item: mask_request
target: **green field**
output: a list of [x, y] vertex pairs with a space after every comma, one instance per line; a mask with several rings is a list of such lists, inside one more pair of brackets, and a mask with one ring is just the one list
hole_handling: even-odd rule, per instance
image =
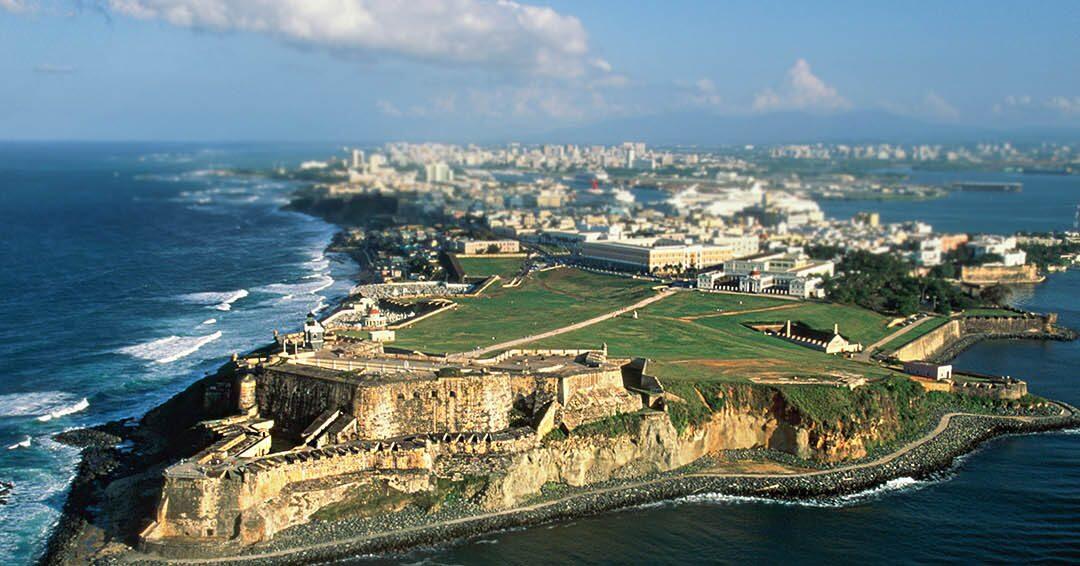
[[750, 321], [798, 320], [820, 329], [831, 328], [833, 322], [839, 322], [843, 335], [866, 344], [886, 334], [887, 318], [861, 308], [827, 304], [784, 301], [776, 298], [705, 294], [688, 292], [678, 294], [642, 309], [637, 320], [625, 316], [535, 343], [536, 347], [564, 348], [597, 347], [606, 342], [612, 355], [623, 357], [641, 356], [655, 360], [651, 371], [660, 377], [693, 380], [763, 378], [834, 376], [848, 374], [878, 377], [890, 373], [880, 367], [818, 352], [747, 328], [743, 323]]
[[651, 296], [655, 283], [570, 269], [558, 269], [531, 274], [520, 287], [507, 288], [498, 282], [478, 297], [455, 298], [458, 308], [420, 322], [410, 328], [398, 331], [395, 346], [435, 353], [468, 351], [477, 347], [519, 338], [557, 328], [590, 318]]
[[505, 280], [510, 280], [519, 273], [523, 265], [524, 257], [465, 257], [457, 256], [458, 261], [464, 270], [466, 275], [472, 277], [486, 277], [494, 275], [498, 275]]
[[922, 323], [917, 327], [895, 338], [884, 344], [881, 348], [882, 351], [893, 351], [942, 326], [950, 320], [948, 317], [936, 317], [933, 319]]

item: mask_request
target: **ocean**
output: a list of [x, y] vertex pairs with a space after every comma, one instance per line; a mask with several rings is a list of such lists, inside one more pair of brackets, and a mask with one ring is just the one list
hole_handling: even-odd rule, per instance
[[[42, 143], [0, 145], [0, 361], [0, 479], [16, 483], [9, 502], [0, 506], [0, 563], [26, 563], [39, 553], [59, 513], [78, 453], [48, 439], [58, 431], [141, 414], [224, 362], [231, 355], [268, 342], [272, 328], [296, 329], [307, 311], [321, 308], [347, 293], [356, 267], [346, 258], [322, 252], [335, 229], [320, 220], [280, 210], [291, 185], [253, 177], [222, 175], [222, 169], [292, 165], [337, 151], [333, 146]], [[891, 562], [1054, 561], [1075, 556], [1080, 547], [1080, 435], [1067, 432], [997, 439], [961, 461], [956, 468], [928, 481], [902, 478], [867, 494], [794, 504], [703, 495], [566, 523], [505, 532], [398, 556], [355, 559], [360, 563], [413, 562], [470, 564], [760, 562]], [[1080, 343], [1005, 342], [979, 344], [956, 361], [959, 367], [1026, 378], [1034, 391], [1080, 405]], [[1080, 272], [1069, 272], [1014, 297], [1026, 308], [1059, 311], [1064, 324], [1080, 329]], [[985, 204], [999, 195], [967, 192], [983, 208], [952, 225], [938, 217], [925, 219], [945, 230], [1001, 231], [1013, 229], [1014, 205]], [[1080, 195], [1076, 180], [1047, 189], [1055, 224], [1072, 223], [1058, 208]], [[901, 204], [920, 207], [923, 203], [890, 203], [884, 220], [907, 219]], [[887, 203], [853, 203], [859, 211]], [[1025, 175], [1025, 196], [1037, 194]]]
[[272, 340], [271, 329], [298, 329], [307, 311], [320, 309], [347, 292], [357, 268], [348, 258], [322, 253], [336, 229], [318, 219], [280, 210], [292, 188], [288, 183], [221, 174], [222, 169], [290, 165], [335, 151], [334, 147], [155, 144], [49, 144], [0, 144], [0, 361], [0, 479], [16, 484], [10, 500], [0, 507], [0, 563], [26, 563], [39, 553], [60, 511], [77, 459], [77, 451], [49, 440], [58, 431], [139, 415], [226, 361], [231, 353], [246, 351]]

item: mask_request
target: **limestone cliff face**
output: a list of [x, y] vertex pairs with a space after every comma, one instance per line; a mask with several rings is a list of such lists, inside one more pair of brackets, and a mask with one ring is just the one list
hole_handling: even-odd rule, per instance
[[612, 438], [604, 436], [582, 436], [548, 444], [515, 456], [504, 472], [492, 480], [482, 502], [487, 508], [504, 508], [514, 506], [529, 496], [536, 494], [547, 483], [563, 483], [573, 486], [581, 486], [616, 478], [623, 478], [671, 469], [681, 465], [678, 451], [680, 439], [665, 414], [657, 414], [644, 418], [636, 435], [625, 435]]
[[679, 435], [665, 414], [654, 414], [645, 418], [637, 434], [611, 438], [603, 436], [572, 437], [560, 442], [552, 442], [516, 456], [505, 472], [491, 482], [483, 504], [490, 508], [505, 508], [519, 504], [549, 482], [580, 486], [612, 479], [670, 470], [693, 462], [704, 456], [734, 449], [768, 448], [792, 454], [805, 459], [833, 462], [864, 457], [870, 445], [894, 439], [900, 427], [895, 411], [887, 406], [877, 415], [864, 417], [856, 414], [825, 426], [810, 419], [775, 389], [746, 385], [734, 385], [720, 392], [728, 401], [705, 422], [688, 428]]

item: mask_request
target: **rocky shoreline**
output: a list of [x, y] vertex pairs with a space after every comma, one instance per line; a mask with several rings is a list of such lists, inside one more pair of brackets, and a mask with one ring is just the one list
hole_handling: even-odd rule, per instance
[[[291, 549], [287, 546], [251, 549], [246, 553], [214, 559], [219, 564], [321, 563], [364, 554], [397, 552], [500, 531], [577, 518], [645, 504], [672, 500], [703, 493], [783, 499], [800, 499], [851, 494], [879, 486], [890, 480], [903, 477], [923, 478], [951, 467], [957, 458], [969, 453], [983, 442], [1002, 435], [1031, 433], [1080, 427], [1080, 411], [1062, 404], [1066, 415], [1028, 419], [965, 414], [952, 416], [943, 431], [897, 455], [889, 455], [868, 463], [795, 475], [711, 475], [707, 472], [693, 471], [647, 479], [630, 480], [502, 512], [405, 527], [394, 531], [351, 534], [339, 532], [325, 538], [311, 532], [301, 539], [307, 546]], [[161, 563], [155, 557], [126, 555], [121, 560], [125, 563]], [[333, 522], [311, 528], [332, 528]]]

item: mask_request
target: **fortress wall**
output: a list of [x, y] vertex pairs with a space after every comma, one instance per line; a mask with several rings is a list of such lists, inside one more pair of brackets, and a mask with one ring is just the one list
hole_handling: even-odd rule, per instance
[[551, 377], [546, 377], [542, 375], [514, 375], [510, 377], [511, 394], [513, 399], [527, 397], [535, 392], [542, 397], [553, 397], [557, 395], [559, 378]]
[[929, 359], [940, 353], [963, 337], [973, 335], [998, 336], [1007, 336], [1048, 331], [1052, 328], [1052, 321], [1057, 320], [1053, 314], [1041, 316], [1032, 315], [1009, 317], [982, 316], [966, 317], [953, 320], [900, 348], [893, 354], [901, 361], [909, 361]]
[[1037, 316], [995, 317], [983, 317], [968, 317], [963, 320], [964, 332], [972, 334], [1012, 334], [1042, 331], [1046, 329], [1046, 318]]
[[558, 400], [564, 405], [576, 395], [596, 390], [624, 390], [621, 368], [611, 370], [599, 370], [571, 375], [559, 378], [559, 385]]
[[182, 538], [205, 541], [230, 539], [241, 535], [241, 518], [245, 511], [276, 497], [289, 485], [304, 481], [325, 479], [367, 470], [393, 471], [410, 470], [432, 470], [434, 457], [427, 446], [408, 446], [392, 449], [386, 444], [377, 445], [368, 443], [334, 447], [286, 455], [278, 455], [255, 459], [245, 463], [242, 471], [233, 469], [215, 477], [199, 474], [166, 474], [156, 526], [147, 539]]
[[960, 339], [962, 335], [961, 324], [959, 320], [951, 320], [942, 326], [931, 331], [896, 350], [894, 354], [900, 361], [907, 361], [924, 360], [932, 357], [946, 348], [951, 344]]
[[295, 432], [303, 431], [319, 414], [330, 408], [338, 408], [346, 412], [352, 406], [356, 385], [344, 382], [314, 378], [276, 371], [271, 368], [257, 378], [259, 382], [256, 392], [259, 415], [274, 419], [276, 426]]
[[239, 500], [236, 496], [240, 488], [237, 481], [220, 478], [181, 476], [177, 477], [166, 475], [156, 518], [157, 525], [153, 533], [153, 538], [169, 538], [176, 537], [206, 539], [227, 539], [235, 533], [235, 519], [239, 513]]
[[975, 266], [961, 266], [961, 280], [966, 283], [1022, 283], [1037, 282], [1041, 279], [1038, 273], [1036, 265], [1031, 264], [1016, 266], [991, 265]]
[[451, 432], [467, 430], [497, 431], [509, 428], [509, 416], [513, 400], [510, 381], [506, 376], [486, 375], [443, 377], [431, 380], [392, 382], [358, 388], [352, 412], [358, 419], [361, 438], [372, 439], [431, 432]]

